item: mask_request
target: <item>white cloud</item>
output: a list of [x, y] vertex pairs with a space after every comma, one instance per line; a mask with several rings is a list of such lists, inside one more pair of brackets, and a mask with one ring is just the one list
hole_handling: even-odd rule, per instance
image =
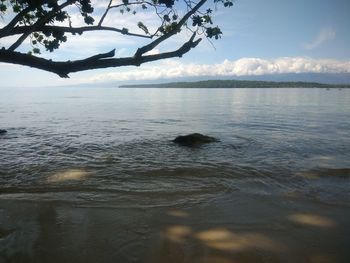
[[335, 38], [336, 32], [330, 27], [325, 27], [323, 28], [322, 28], [316, 37], [310, 42], [305, 44], [304, 47], [305, 49], [310, 50], [315, 48], [319, 46], [325, 42], [331, 40]]
[[185, 64], [175, 59], [169, 59], [156, 64], [146, 64], [139, 68], [130, 68], [112, 72], [93, 75], [88, 80], [88, 82], [98, 82], [118, 80], [118, 81], [139, 80], [151, 80], [181, 77], [204, 76], [233, 76], [256, 75], [274, 74], [297, 73], [350, 73], [350, 61], [343, 61], [327, 59], [315, 59], [300, 57], [280, 57], [282, 58], [271, 59], [249, 58], [243, 58], [233, 61], [225, 60], [221, 63], [215, 64]]

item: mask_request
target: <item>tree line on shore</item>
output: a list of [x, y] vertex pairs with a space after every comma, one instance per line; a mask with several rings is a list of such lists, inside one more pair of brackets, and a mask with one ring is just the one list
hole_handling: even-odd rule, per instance
[[205, 80], [207, 81], [187, 82], [176, 82], [156, 84], [147, 84], [125, 85], [118, 86], [121, 88], [327, 88], [325, 89], [334, 88], [350, 88], [350, 85], [342, 84], [328, 84], [313, 82], [284, 82], [262, 81], [236, 80]]

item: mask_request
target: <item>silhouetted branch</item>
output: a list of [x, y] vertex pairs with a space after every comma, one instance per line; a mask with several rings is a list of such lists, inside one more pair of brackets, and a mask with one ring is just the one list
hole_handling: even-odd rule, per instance
[[2, 35], [0, 31], [0, 37], [11, 36], [11, 35], [22, 34], [29, 31], [33, 32], [35, 29], [35, 32], [41, 32], [50, 31], [48, 32], [57, 31], [75, 34], [81, 34], [85, 32], [92, 31], [111, 31], [119, 33], [126, 35], [145, 38], [151, 38], [151, 36], [141, 34], [131, 33], [129, 32], [125, 29], [121, 29], [113, 27], [101, 26], [94, 26], [76, 27], [56, 26], [46, 25], [42, 25], [44, 26], [33, 28], [36, 26], [20, 26], [13, 29], [10, 33], [6, 35]]
[[43, 17], [37, 20], [32, 27], [32, 29], [27, 31], [13, 44], [9, 47], [9, 50], [13, 51], [19, 47], [28, 36], [32, 33], [38, 28], [39, 28], [47, 23], [49, 19], [50, 19], [57, 14], [58, 11], [61, 10], [77, 1], [78, 0], [70, 0], [54, 8], [53, 9], [53, 10], [49, 12]]
[[[0, 47], [0, 62], [10, 63], [32, 67], [57, 74], [61, 77], [67, 77], [71, 73], [85, 70], [134, 65], [138, 66], [144, 63], [174, 57], [180, 57], [199, 44], [201, 39], [195, 40], [196, 35], [203, 35], [208, 38], [220, 39], [222, 32], [218, 26], [213, 26], [212, 17], [210, 8], [204, 12], [200, 10], [208, 0], [184, 0], [180, 1], [168, 0], [124, 0], [116, 4], [112, 0], [106, 1], [106, 6], [97, 24], [93, 25], [95, 21], [93, 15], [95, 4], [88, 0], [66, 0], [58, 1], [36, 0], [22, 0], [20, 1], [7, 1], [1, 5], [2, 12], [9, 15], [10, 21], [7, 25], [0, 29], [0, 39], [11, 36], [19, 37], [8, 47]], [[129, 36], [150, 39], [148, 43], [136, 49], [133, 56], [121, 58], [115, 58], [115, 49], [109, 52], [95, 55], [81, 60], [55, 61], [37, 56], [32, 54], [40, 54], [42, 47], [51, 52], [58, 50], [62, 43], [68, 40], [67, 34], [82, 34], [90, 31], [109, 31]], [[104, 21], [112, 9], [118, 9], [122, 16], [125, 12], [136, 15], [141, 9], [143, 13], [159, 19], [158, 23], [154, 24], [152, 19], [152, 33], [143, 22], [146, 18], [141, 16], [141, 20], [135, 23], [141, 32], [130, 32], [122, 23], [126, 20], [116, 20], [112, 25], [104, 26]], [[159, 54], [147, 55], [159, 45], [180, 32], [184, 29], [193, 34], [189, 40], [176, 50]], [[85, 26], [73, 27], [71, 19], [73, 14], [78, 14], [79, 18], [84, 20]], [[16, 51], [29, 36], [29, 53], [22, 53]], [[214, 0], [214, 4], [222, 3], [224, 7], [232, 5], [232, 0]], [[76, 5], [79, 11], [67, 7]], [[145, 10], [149, 8], [154, 9], [150, 12]], [[183, 17], [178, 16], [184, 11]]]
[[197, 46], [201, 39], [194, 40], [196, 34], [193, 34], [191, 38], [178, 49], [174, 51], [151, 55], [127, 57], [123, 58], [113, 58], [115, 54], [115, 50], [105, 53], [96, 55], [82, 60], [58, 62], [10, 50], [2, 49], [0, 51], [0, 62], [12, 63], [37, 68], [57, 74], [61, 77], [68, 78], [68, 74], [74, 72], [112, 67], [131, 66], [139, 66], [144, 63], [168, 58], [181, 57], [193, 48]]
[[181, 28], [186, 22], [190, 17], [192, 15], [196, 12], [198, 11], [198, 9], [208, 0], [202, 0], [184, 16], [183, 17], [172, 30], [156, 39], [152, 42], [147, 45], [140, 48], [136, 51], [135, 56], [136, 57], [140, 56], [152, 50], [158, 45], [162, 42], [179, 32]]

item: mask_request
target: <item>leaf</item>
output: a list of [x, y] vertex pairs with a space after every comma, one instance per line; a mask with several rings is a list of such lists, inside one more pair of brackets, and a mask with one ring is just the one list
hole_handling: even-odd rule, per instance
[[94, 23], [94, 18], [90, 16], [85, 16], [84, 21], [86, 24], [91, 25]]
[[206, 34], [208, 38], [212, 38], [214, 37], [217, 41], [217, 39], [221, 38], [222, 32], [219, 27], [210, 27], [206, 29]]
[[141, 22], [138, 22], [137, 26], [147, 34], [149, 34], [148, 28]]
[[159, 4], [166, 4], [164, 5], [168, 8], [171, 8], [174, 4], [174, 0], [159, 0]]
[[40, 54], [41, 53], [39, 48], [33, 48], [33, 53], [36, 54]]

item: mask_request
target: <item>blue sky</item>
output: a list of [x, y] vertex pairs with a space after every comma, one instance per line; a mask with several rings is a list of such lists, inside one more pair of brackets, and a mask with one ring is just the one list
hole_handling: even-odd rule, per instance
[[[211, 75], [216, 76], [232, 76], [253, 75], [312, 72], [321, 73], [350, 73], [350, 0], [295, 0], [291, 1], [283, 0], [237, 0], [231, 9], [220, 8], [215, 12], [214, 22], [219, 25], [224, 33], [222, 39], [213, 42], [214, 46], [204, 39], [197, 48], [180, 59], [173, 59], [145, 64], [138, 68], [134, 67], [128, 67], [91, 71], [72, 74], [70, 79], [62, 79], [53, 74], [34, 69], [6, 64], [0, 64], [0, 70], [1, 86], [28, 86], [67, 85], [83, 83], [92, 83], [122, 81], [169, 79], [178, 77], [203, 76]], [[118, 56], [126, 56], [132, 54], [137, 46], [143, 43], [136, 39], [127, 38], [111, 33], [103, 33], [98, 35], [84, 34], [82, 38], [75, 37], [69, 40], [57, 53], [43, 55], [57, 60], [74, 59], [86, 57], [116, 48]], [[156, 49], [154, 52], [176, 49], [189, 34], [183, 34]], [[152, 27], [153, 20], [148, 13], [141, 18]], [[121, 18], [111, 16], [108, 22], [112, 24]], [[133, 22], [124, 16], [122, 21], [126, 24]], [[102, 8], [105, 1], [96, 1]], [[98, 8], [95, 14], [99, 14]]]
[[[315, 58], [325, 58], [348, 59], [350, 56], [350, 33], [349, 29], [350, 21], [350, 1], [346, 0], [334, 0], [330, 1], [322, 0], [295, 0], [291, 1], [283, 0], [270, 0], [266, 1], [252, 0], [245, 0], [243, 1], [237, 1], [235, 8], [231, 11], [233, 16], [228, 16], [224, 18], [224, 30], [229, 31], [233, 31], [233, 35], [222, 44], [230, 43], [236, 52], [231, 52], [234, 59], [242, 57], [252, 57], [273, 58], [287, 56], [309, 56]], [[323, 31], [331, 32], [332, 33], [322, 41], [312, 47], [306, 48], [305, 45], [314, 43]]]

